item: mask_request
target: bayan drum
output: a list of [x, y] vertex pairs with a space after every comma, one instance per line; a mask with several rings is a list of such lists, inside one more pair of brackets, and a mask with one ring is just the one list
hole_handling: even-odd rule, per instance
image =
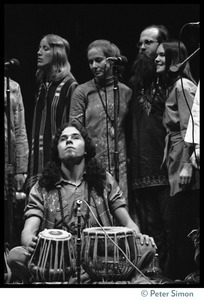
[[124, 227], [91, 227], [83, 230], [82, 247], [81, 253], [82, 265], [84, 269], [94, 281], [111, 281], [126, 280], [130, 274], [134, 270], [134, 266], [137, 262], [137, 249], [136, 238], [132, 230], [128, 228]]
[[37, 242], [35, 250], [31, 257], [28, 265], [29, 271], [30, 271], [35, 282], [67, 282], [73, 273], [75, 265], [75, 257], [74, 242], [71, 233], [58, 229], [46, 229], [39, 233]]

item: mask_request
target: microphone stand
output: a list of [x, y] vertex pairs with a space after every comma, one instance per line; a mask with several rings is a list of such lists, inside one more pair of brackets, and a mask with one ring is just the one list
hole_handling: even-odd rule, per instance
[[13, 185], [14, 177], [14, 167], [11, 162], [11, 140], [10, 121], [11, 120], [10, 113], [10, 81], [8, 73], [6, 76], [6, 85], [7, 105], [7, 112], [6, 110], [7, 116], [7, 129], [8, 149], [8, 159], [7, 168], [8, 188], [7, 193], [8, 213], [8, 217], [9, 237], [9, 242], [10, 248], [12, 248], [13, 238], [13, 209], [14, 189], [14, 183]]
[[76, 261], [77, 271], [77, 283], [80, 284], [81, 278], [81, 268], [80, 263], [81, 259], [81, 207], [80, 207], [82, 202], [81, 200], [77, 200], [77, 243], [76, 241], [77, 249], [77, 257]]
[[114, 85], [114, 153], [115, 171], [115, 178], [118, 183], [119, 183], [119, 161], [118, 144], [118, 125], [117, 127], [118, 119], [118, 93], [118, 87], [117, 70], [117, 65], [113, 64]]

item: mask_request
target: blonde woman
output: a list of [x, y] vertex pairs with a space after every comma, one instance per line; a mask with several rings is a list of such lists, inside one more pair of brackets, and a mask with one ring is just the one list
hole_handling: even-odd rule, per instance
[[37, 55], [37, 70], [36, 74], [38, 87], [36, 95], [36, 100], [33, 119], [32, 134], [30, 144], [30, 151], [28, 175], [26, 187], [28, 192], [39, 177], [44, 166], [50, 158], [50, 144], [57, 128], [69, 120], [69, 116], [70, 100], [73, 92], [78, 84], [71, 72], [71, 67], [69, 62], [70, 46], [68, 41], [58, 35], [52, 34], [48, 34], [41, 39]]

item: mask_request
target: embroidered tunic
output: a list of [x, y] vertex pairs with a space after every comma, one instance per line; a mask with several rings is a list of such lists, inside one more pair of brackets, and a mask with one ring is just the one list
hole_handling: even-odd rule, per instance
[[142, 91], [136, 95], [133, 95], [132, 103], [129, 109], [128, 120], [130, 130], [127, 132], [129, 141], [130, 169], [131, 167], [131, 184], [133, 189], [155, 186], [168, 185], [168, 178], [166, 170], [162, 169], [161, 168], [165, 143], [166, 130], [162, 123], [165, 106], [165, 95], [160, 87], [156, 92], [153, 88], [149, 93]]
[[[93, 79], [83, 84], [79, 85], [73, 94], [70, 110], [70, 119], [75, 120], [85, 126], [90, 136], [93, 140], [96, 146], [96, 158], [101, 161], [109, 172], [109, 162], [110, 164], [110, 173], [115, 177], [114, 151], [115, 147], [114, 134], [114, 98], [113, 83], [106, 86], [107, 98], [107, 109], [106, 106], [106, 98], [104, 89], [100, 88], [98, 93], [97, 87]], [[119, 185], [124, 193], [124, 197], [128, 200], [127, 183], [127, 171], [126, 148], [125, 138], [124, 121], [126, 116], [128, 103], [131, 97], [132, 90], [122, 83], [118, 82], [119, 92], [118, 115], [118, 143], [119, 165]], [[108, 119], [108, 131], [107, 128], [107, 121]], [[108, 143], [107, 140], [107, 131], [108, 133]]]

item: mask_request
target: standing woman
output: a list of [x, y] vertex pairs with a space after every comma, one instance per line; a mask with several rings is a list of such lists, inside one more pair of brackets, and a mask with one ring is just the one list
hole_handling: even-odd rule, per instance
[[38, 68], [36, 74], [38, 87], [36, 95], [36, 100], [33, 119], [32, 130], [32, 134], [30, 144], [30, 151], [28, 175], [26, 186], [28, 193], [39, 177], [45, 164], [50, 160], [50, 144], [57, 128], [69, 120], [70, 100], [73, 92], [78, 84], [71, 72], [70, 64], [68, 59], [70, 52], [70, 46], [67, 40], [55, 34], [48, 34], [41, 39], [37, 56], [37, 66]]
[[197, 228], [199, 215], [199, 171], [193, 167], [190, 158], [191, 150], [190, 145], [184, 141], [191, 109], [197, 87], [196, 83], [191, 74], [188, 61], [179, 72], [172, 72], [170, 67], [184, 61], [187, 57], [187, 50], [183, 43], [176, 41], [169, 41], [161, 43], [157, 49], [156, 66], [157, 74], [166, 87], [166, 100], [163, 121], [167, 131], [163, 163], [166, 163], [170, 186], [170, 194], [171, 198], [169, 211], [170, 223], [169, 248], [170, 254], [168, 268], [169, 277], [173, 279], [179, 279], [184, 280], [188, 274], [195, 271], [197, 267], [194, 261], [194, 251], [192, 243], [188, 240], [187, 236], [191, 230]]
[[[116, 45], [107, 40], [94, 40], [88, 47], [87, 52], [87, 56], [90, 70], [93, 74], [94, 78], [78, 86], [73, 95], [71, 103], [70, 114], [70, 119], [80, 123], [87, 129], [88, 133], [93, 140], [96, 146], [96, 156], [103, 164], [108, 172], [115, 176], [114, 152], [115, 150], [115, 134], [114, 130], [115, 126], [114, 113], [114, 70], [113, 72], [114, 64], [106, 58], [110, 57], [120, 57], [120, 51]], [[117, 66], [118, 87], [117, 100], [117, 127], [119, 172], [119, 185], [124, 194], [125, 199], [128, 200], [127, 175], [126, 148], [125, 140], [124, 125], [128, 103], [131, 97], [132, 90], [124, 84], [119, 81], [119, 76], [122, 74], [123, 66]]]

